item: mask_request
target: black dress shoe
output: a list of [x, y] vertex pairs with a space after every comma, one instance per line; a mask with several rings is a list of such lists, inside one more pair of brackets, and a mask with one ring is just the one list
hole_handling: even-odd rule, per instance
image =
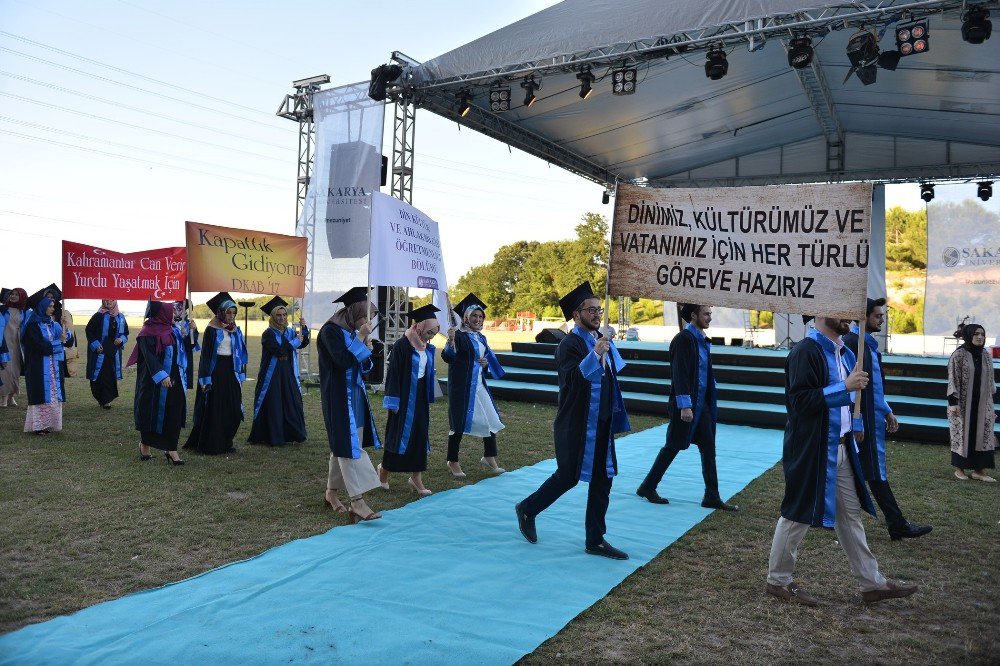
[[537, 536], [534, 517], [528, 516], [521, 508], [521, 502], [514, 506], [520, 531], [526, 540], [532, 544], [537, 543]]
[[585, 552], [589, 554], [597, 555], [617, 560], [628, 560], [629, 558], [628, 554], [610, 545], [606, 540], [602, 540], [601, 544], [594, 546], [586, 546]]
[[889, 533], [891, 540], [896, 541], [906, 538], [917, 538], [927, 534], [933, 530], [932, 526], [915, 524], [907, 522], [903, 528], [897, 529], [890, 528]]
[[714, 499], [703, 499], [701, 506], [705, 508], [717, 509], [725, 511], [730, 511], [734, 512], [739, 510], [739, 506], [734, 504], [728, 504], [719, 498]]
[[640, 485], [636, 491], [637, 495], [646, 499], [651, 503], [656, 504], [669, 504], [669, 500], [659, 495], [655, 489], [647, 490], [644, 486]]

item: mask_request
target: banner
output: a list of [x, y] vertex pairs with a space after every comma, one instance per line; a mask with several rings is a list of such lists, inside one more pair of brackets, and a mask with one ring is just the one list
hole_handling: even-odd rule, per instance
[[368, 284], [368, 257], [370, 242], [372, 193], [378, 190], [380, 182], [384, 103], [372, 100], [368, 95], [368, 81], [321, 91], [313, 95], [313, 116], [316, 133], [315, 161], [296, 233], [314, 239], [308, 251], [312, 277], [303, 301], [303, 312], [307, 321], [319, 325], [332, 315], [336, 307], [331, 301], [350, 288]]
[[927, 205], [927, 267], [925, 287], [923, 334], [951, 337], [959, 324], [967, 318], [967, 323], [980, 323], [986, 328], [989, 345], [1000, 332], [1000, 201], [994, 198], [986, 202], [973, 198], [974, 184], [936, 185], [934, 201]]
[[184, 247], [166, 248], [129, 253], [121, 253], [89, 245], [63, 240], [62, 245], [62, 290], [64, 298], [83, 298], [133, 300], [158, 300], [167, 301], [184, 299], [187, 279], [187, 262]]
[[438, 228], [438, 224], [414, 207], [385, 194], [375, 193], [372, 203], [370, 284], [382, 286], [413, 287], [440, 290], [448, 290]]
[[694, 189], [650, 188], [620, 185], [616, 196], [609, 271], [609, 294], [770, 311], [851, 318], [865, 315], [872, 189], [871, 184], [838, 184]]
[[304, 293], [307, 238], [272, 233], [223, 227], [188, 221], [186, 225], [187, 255], [189, 266], [190, 290], [203, 292], [228, 291], [301, 297]]

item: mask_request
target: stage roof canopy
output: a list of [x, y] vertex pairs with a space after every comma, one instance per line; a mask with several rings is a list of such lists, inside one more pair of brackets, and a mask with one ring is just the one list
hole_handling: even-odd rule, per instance
[[[981, 5], [1000, 20], [1000, 0], [970, 3], [959, 0], [713, 0], [567, 0], [421, 64], [410, 63], [389, 90], [390, 97], [412, 99], [417, 105], [610, 187], [617, 179], [667, 186], [710, 186], [855, 180], [902, 181], [993, 178], [1000, 170], [1000, 35], [977, 45], [962, 40], [963, 11]], [[874, 29], [882, 52], [896, 51], [896, 28], [927, 19], [927, 52], [901, 57], [895, 70], [878, 68], [876, 82], [865, 86], [856, 74], [849, 76], [848, 41], [862, 28]], [[808, 36], [815, 53], [810, 65], [800, 70], [789, 66], [787, 48], [795, 36]], [[712, 47], [724, 50], [729, 72], [718, 81], [706, 78], [706, 55]], [[612, 94], [615, 69], [636, 69], [634, 95]], [[510, 87], [510, 111], [490, 110], [490, 89]], [[591, 96], [582, 100], [580, 74], [589, 68], [595, 79]], [[541, 85], [530, 108], [524, 105], [528, 76]], [[464, 92], [471, 94], [469, 113], [459, 115]]]

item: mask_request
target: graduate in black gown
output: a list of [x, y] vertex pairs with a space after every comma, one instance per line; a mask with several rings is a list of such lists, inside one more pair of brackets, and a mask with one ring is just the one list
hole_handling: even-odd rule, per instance
[[183, 448], [207, 454], [221, 454], [235, 451], [233, 441], [240, 424], [244, 419], [241, 386], [244, 381], [248, 355], [242, 331], [235, 323], [238, 308], [228, 292], [220, 292], [207, 303], [215, 315], [205, 332], [199, 364], [198, 389], [194, 410], [194, 425]]
[[481, 332], [485, 318], [485, 303], [474, 294], [469, 294], [453, 307], [455, 312], [461, 319], [461, 324], [448, 330], [448, 341], [442, 351], [442, 358], [448, 365], [448, 398], [450, 431], [448, 440], [447, 467], [454, 477], [463, 479], [466, 475], [459, 464], [459, 449], [464, 433], [483, 438], [484, 452], [479, 464], [494, 474], [506, 472], [497, 463], [497, 447], [496, 434], [504, 427], [485, 378], [500, 379], [506, 373]]
[[189, 299], [174, 302], [174, 324], [182, 334], [185, 355], [188, 361], [186, 372], [186, 387], [188, 391], [195, 386], [193, 373], [195, 365], [194, 360], [194, 352], [202, 350], [199, 344], [199, 332], [196, 322], [189, 316], [191, 304]]
[[556, 355], [558, 370], [559, 394], [554, 429], [557, 469], [536, 491], [515, 506], [519, 529], [529, 543], [537, 543], [535, 517], [582, 480], [589, 482], [586, 516], [585, 552], [619, 560], [629, 559], [626, 553], [610, 545], [604, 538], [606, 531], [605, 519], [613, 477], [618, 473], [613, 435], [631, 430], [617, 378], [625, 363], [611, 340], [599, 332], [603, 309], [587, 281], [561, 299], [560, 306], [567, 320], [572, 319], [577, 326], [558, 345]]
[[299, 377], [298, 350], [309, 345], [309, 330], [304, 319], [300, 320], [298, 328], [288, 327], [287, 302], [276, 296], [260, 308], [269, 316], [269, 326], [261, 335], [262, 353], [255, 391], [253, 424], [247, 442], [280, 446], [288, 442], [302, 442], [306, 440], [306, 428]]
[[112, 403], [119, 395], [117, 382], [122, 379], [122, 351], [128, 338], [128, 327], [124, 316], [119, 312], [117, 299], [103, 299], [101, 308], [92, 316], [85, 329], [88, 348], [86, 375], [90, 382], [92, 395], [103, 408], [110, 409]]
[[385, 433], [383, 459], [379, 469], [380, 481], [388, 483], [390, 472], [411, 473], [408, 483], [413, 491], [423, 497], [432, 494], [422, 483], [422, 472], [426, 470], [427, 456], [429, 449], [429, 404], [434, 402], [435, 369], [434, 364], [434, 346], [428, 343], [441, 330], [436, 318], [437, 307], [429, 304], [408, 312], [411, 324], [404, 335], [395, 342], [388, 360], [383, 405], [389, 411]]
[[[369, 303], [369, 287], [351, 288], [333, 302], [344, 304], [321, 328], [316, 341], [319, 363], [322, 408], [330, 452], [324, 504], [341, 513], [348, 513], [352, 523], [378, 519], [383, 516], [368, 506], [363, 494], [381, 486], [387, 489], [389, 484], [382, 484], [365, 448], [381, 448], [366, 390], [364, 376], [374, 369], [373, 359], [380, 351], [371, 337], [377, 309]], [[350, 500], [349, 508], [336, 495], [341, 490], [345, 491]]]
[[135, 427], [140, 433], [140, 461], [151, 460], [150, 447], [164, 451], [166, 459], [176, 465], [184, 464], [177, 452], [180, 431], [186, 424], [186, 400], [185, 389], [187, 360], [179, 329], [173, 326], [173, 304], [152, 301], [147, 307], [146, 320], [136, 338], [136, 343], [126, 365], [136, 365], [136, 382], [133, 412]]

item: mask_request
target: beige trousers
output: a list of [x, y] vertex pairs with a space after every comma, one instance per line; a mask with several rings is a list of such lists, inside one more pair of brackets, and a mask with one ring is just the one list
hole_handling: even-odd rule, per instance
[[[857, 494], [850, 461], [842, 441], [838, 449], [837, 467], [835, 531], [839, 542], [847, 556], [850, 569], [858, 581], [863, 592], [884, 588], [887, 580], [879, 572], [877, 561], [868, 546], [861, 516], [861, 506]], [[798, 547], [811, 526], [780, 517], [776, 527], [769, 559], [768, 583], [779, 586], [786, 586], [792, 582]]]
[[[350, 498], [356, 498], [369, 491], [380, 486], [378, 475], [367, 452], [363, 449], [358, 459], [338, 457], [330, 454], [327, 489], [332, 490], [345, 490]], [[363, 428], [359, 428], [358, 433], [359, 442], [363, 440]]]

